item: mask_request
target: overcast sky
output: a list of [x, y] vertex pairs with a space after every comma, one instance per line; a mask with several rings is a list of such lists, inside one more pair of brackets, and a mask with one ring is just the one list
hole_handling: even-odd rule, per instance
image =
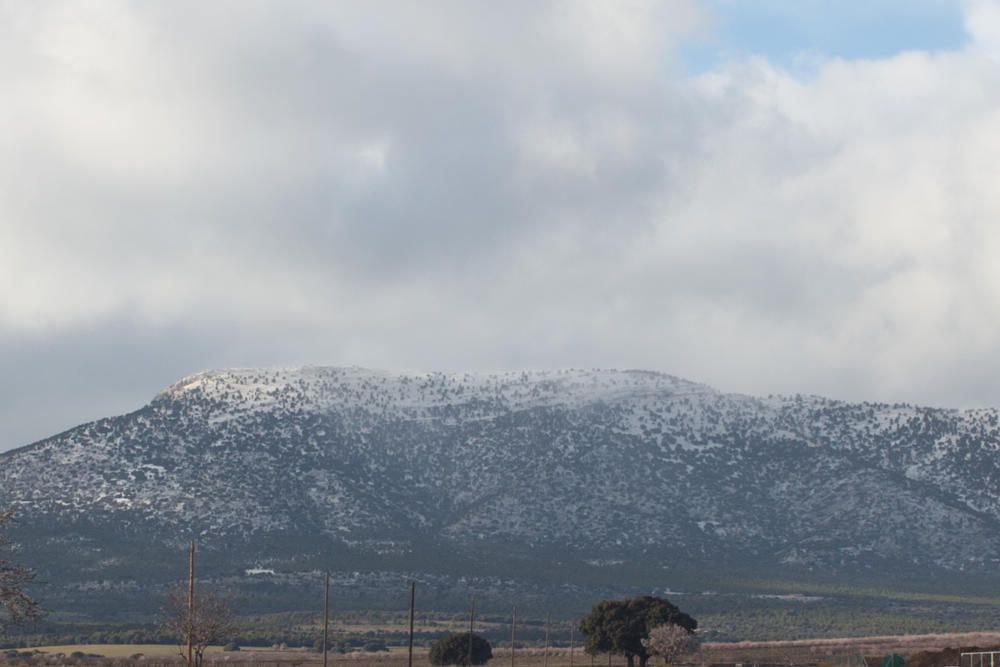
[[47, 1], [0, 0], [0, 450], [19, 446], [91, 419], [136, 409], [177, 378], [205, 368], [315, 364], [434, 370], [594, 367], [655, 369], [744, 393], [804, 393], [952, 406], [1000, 404], [1000, 0], [663, 0], [479, 2]]

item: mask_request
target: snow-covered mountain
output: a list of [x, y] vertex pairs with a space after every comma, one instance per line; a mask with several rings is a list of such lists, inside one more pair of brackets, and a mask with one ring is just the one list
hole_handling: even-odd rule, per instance
[[1000, 415], [995, 409], [960, 411], [885, 404], [853, 404], [813, 397], [754, 397], [721, 393], [703, 385], [648, 371], [574, 370], [493, 374], [394, 373], [353, 368], [302, 368], [282, 370], [239, 369], [199, 373], [172, 385], [135, 413], [89, 423], [21, 449], [0, 454], [0, 504], [18, 507], [22, 540], [50, 578], [71, 587], [85, 581], [142, 583], [153, 563], [166, 563], [190, 537], [197, 537], [219, 575], [266, 564], [266, 570], [289, 571], [315, 566], [558, 579], [621, 562], [634, 579], [674, 585], [663, 572], [727, 566], [770, 573], [809, 569], [976, 574], [994, 569], [1000, 556]]

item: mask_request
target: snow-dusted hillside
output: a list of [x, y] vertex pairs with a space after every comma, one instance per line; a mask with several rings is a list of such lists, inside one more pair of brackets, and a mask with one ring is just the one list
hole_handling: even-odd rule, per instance
[[427, 554], [452, 553], [476, 563], [502, 553], [532, 562], [721, 563], [757, 564], [763, 567], [911, 568], [921, 571], [989, 571], [1000, 556], [1000, 427], [997, 410], [955, 411], [899, 405], [851, 404], [812, 397], [757, 398], [726, 394], [666, 375], [640, 371], [546, 371], [488, 375], [395, 373], [349, 368], [211, 371], [184, 378], [133, 414], [97, 421], [0, 457], [0, 505], [16, 505], [40, 554], [51, 543], [77, 566], [96, 573], [139, 559], [136, 545], [176, 545], [193, 535], [232, 560], [234, 569], [295, 559], [296, 550], [339, 558], [383, 558], [382, 567], [427, 567]]

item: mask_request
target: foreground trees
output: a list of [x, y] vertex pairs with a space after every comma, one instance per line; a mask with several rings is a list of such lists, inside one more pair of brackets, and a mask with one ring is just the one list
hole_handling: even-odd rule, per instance
[[698, 638], [690, 631], [678, 625], [672, 624], [665, 624], [651, 628], [648, 637], [642, 641], [644, 647], [652, 654], [661, 656], [666, 664], [671, 664], [680, 656], [692, 653], [698, 649], [699, 645]]
[[167, 603], [162, 612], [162, 626], [164, 631], [175, 638], [182, 656], [187, 660], [187, 647], [190, 639], [192, 647], [192, 659], [189, 667], [199, 667], [203, 665], [205, 651], [210, 645], [224, 643], [232, 639], [236, 631], [235, 616], [226, 598], [212, 593], [198, 593], [194, 600], [194, 610], [190, 611], [188, 587], [178, 585], [168, 593]]
[[33, 572], [24, 567], [8, 560], [6, 556], [12, 549], [12, 544], [3, 533], [4, 528], [13, 518], [13, 510], [0, 511], [0, 632], [9, 624], [17, 625], [35, 620], [41, 615], [38, 603], [27, 595], [25, 588], [34, 578]]
[[645, 667], [653, 651], [644, 642], [649, 640], [651, 630], [661, 625], [676, 626], [691, 634], [697, 627], [697, 621], [665, 599], [648, 596], [643, 596], [617, 601], [607, 600], [595, 605], [587, 616], [580, 622], [580, 629], [586, 638], [585, 649], [589, 654], [604, 653], [617, 653], [626, 657], [629, 667], [634, 667], [637, 658], [640, 667]]
[[440, 667], [451, 665], [457, 665], [463, 667], [468, 667], [470, 654], [469, 646], [470, 638], [472, 643], [471, 658], [471, 665], [482, 665], [492, 658], [492, 647], [486, 639], [477, 634], [463, 633], [456, 633], [437, 641], [430, 649], [429, 658], [431, 664]]

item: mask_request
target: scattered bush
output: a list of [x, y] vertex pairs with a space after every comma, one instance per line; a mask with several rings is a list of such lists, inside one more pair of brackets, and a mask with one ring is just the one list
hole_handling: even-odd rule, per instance
[[457, 665], [463, 667], [469, 667], [470, 647], [470, 637], [472, 646], [471, 655], [471, 665], [482, 665], [492, 658], [492, 647], [486, 639], [477, 634], [463, 633], [449, 635], [434, 643], [430, 650], [429, 657], [431, 664], [440, 667], [451, 665]]
[[389, 650], [384, 640], [380, 640], [366, 642], [363, 648], [365, 652], [385, 652]]

